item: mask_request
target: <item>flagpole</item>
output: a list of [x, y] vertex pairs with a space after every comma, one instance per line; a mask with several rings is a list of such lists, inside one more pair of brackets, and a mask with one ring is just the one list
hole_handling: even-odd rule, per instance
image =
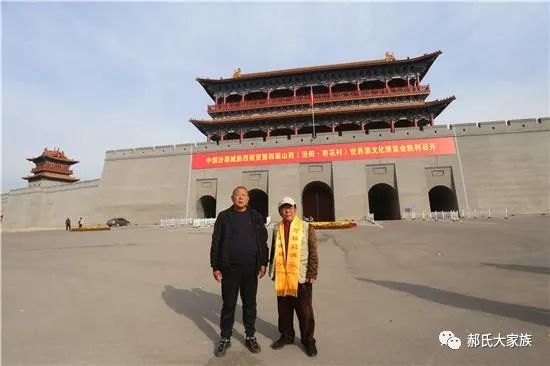
[[316, 138], [315, 127], [314, 110], [314, 106], [313, 91], [311, 86], [310, 88], [310, 102], [312, 110], [312, 126], [313, 128], [312, 133], [312, 137], [315, 138]]
[[313, 133], [313, 138], [316, 138], [315, 127], [314, 110], [314, 108], [312, 104], [312, 117]]

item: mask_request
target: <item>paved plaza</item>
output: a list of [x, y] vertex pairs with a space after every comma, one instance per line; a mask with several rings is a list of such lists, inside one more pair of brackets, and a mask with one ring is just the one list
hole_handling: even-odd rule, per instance
[[[391, 221], [344, 230], [319, 232], [320, 269], [313, 295], [319, 356], [309, 359], [297, 343], [276, 352], [268, 345], [278, 337], [276, 302], [272, 281], [266, 277], [259, 283], [257, 334], [263, 352], [253, 355], [246, 350], [239, 301], [232, 347], [224, 359], [214, 358], [213, 351], [219, 333], [220, 287], [212, 278], [209, 260], [211, 228], [162, 229], [158, 227], [134, 227], [102, 232], [79, 232], [51, 231], [2, 234], [2, 365], [469, 365], [550, 365], [550, 257], [549, 238], [550, 218], [546, 216], [523, 216], [506, 219], [468, 220], [464, 222], [419, 222]], [[461, 340], [461, 348], [454, 350], [439, 343], [439, 334], [448, 330]], [[515, 347], [505, 346], [516, 334]], [[498, 333], [505, 339], [498, 344]], [[473, 338], [479, 334], [479, 345]]]

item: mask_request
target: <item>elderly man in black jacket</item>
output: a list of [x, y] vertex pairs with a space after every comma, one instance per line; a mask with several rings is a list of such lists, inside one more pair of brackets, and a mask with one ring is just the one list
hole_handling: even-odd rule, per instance
[[247, 348], [253, 353], [260, 353], [260, 348], [255, 337], [256, 301], [258, 278], [265, 276], [268, 259], [267, 233], [262, 216], [255, 210], [248, 208], [249, 198], [247, 189], [241, 185], [233, 189], [232, 198], [233, 206], [219, 213], [215, 223], [212, 238], [210, 257], [213, 274], [216, 281], [221, 282], [223, 304], [220, 320], [221, 336], [220, 341], [215, 351], [216, 356], [221, 357], [225, 355], [227, 349], [231, 344], [230, 340], [234, 322], [235, 309], [239, 292], [241, 296], [243, 311], [243, 323], [245, 327], [246, 338], [245, 343]]

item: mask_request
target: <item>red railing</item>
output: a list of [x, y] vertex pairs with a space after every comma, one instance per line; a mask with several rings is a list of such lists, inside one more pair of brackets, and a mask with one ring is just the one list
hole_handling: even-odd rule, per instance
[[31, 173], [36, 173], [44, 171], [48, 171], [63, 174], [67, 174], [72, 175], [73, 171], [69, 169], [65, 166], [59, 166], [54, 164], [50, 164], [46, 163], [35, 167], [31, 169]]
[[[314, 94], [314, 103], [329, 102], [343, 100], [349, 100], [381, 97], [385, 96], [390, 97], [405, 95], [411, 95], [429, 93], [430, 91], [429, 85], [422, 85], [420, 86], [399, 87], [343, 92], [338, 92], [318, 94]], [[303, 95], [294, 97], [283, 97], [257, 100], [236, 102], [214, 105], [208, 105], [208, 112], [220, 112], [245, 109], [250, 109], [276, 106], [289, 105], [310, 104], [310, 95]]]

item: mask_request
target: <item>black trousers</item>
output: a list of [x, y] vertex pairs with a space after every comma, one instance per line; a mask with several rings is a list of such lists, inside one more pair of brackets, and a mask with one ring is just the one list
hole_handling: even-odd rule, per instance
[[229, 338], [232, 334], [236, 306], [239, 293], [241, 297], [243, 313], [243, 322], [245, 329], [246, 336], [254, 336], [255, 332], [255, 324], [257, 313], [257, 307], [256, 300], [258, 281], [258, 275], [255, 264], [232, 264], [230, 268], [222, 270], [222, 293], [223, 305], [220, 319], [221, 337]]
[[278, 327], [282, 336], [293, 342], [294, 341], [295, 333], [293, 325], [294, 311], [296, 312], [298, 318], [301, 336], [301, 341], [304, 345], [316, 342], [314, 335], [315, 323], [312, 302], [312, 283], [305, 283], [303, 284], [298, 284], [298, 297], [288, 296], [277, 296], [278, 312]]

